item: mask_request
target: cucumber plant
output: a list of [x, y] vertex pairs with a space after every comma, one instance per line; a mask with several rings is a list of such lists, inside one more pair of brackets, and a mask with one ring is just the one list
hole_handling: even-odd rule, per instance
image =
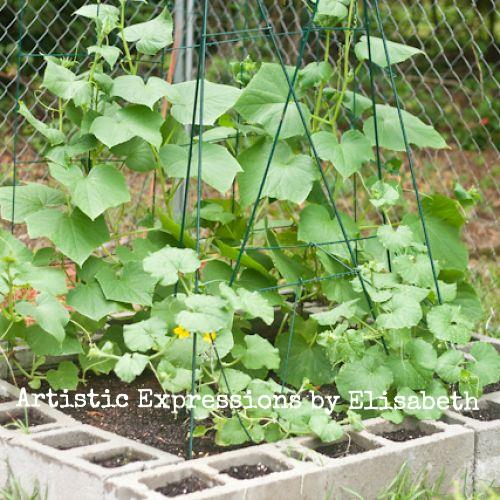
[[[270, 399], [280, 394], [288, 401], [327, 384], [335, 387], [342, 400], [336, 420], [304, 398], [295, 404], [272, 407], [241, 405], [236, 414], [194, 403], [198, 437], [213, 429], [218, 444], [271, 441], [292, 435], [313, 433], [326, 442], [341, 437], [343, 422], [359, 426], [362, 418], [376, 413], [398, 423], [408, 414], [420, 418], [439, 418], [442, 410], [404, 407], [351, 411], [347, 404], [352, 391], [363, 391], [363, 399], [388, 402], [423, 397], [446, 397], [453, 390], [476, 395], [500, 377], [500, 357], [490, 345], [476, 342], [468, 358], [456, 347], [466, 345], [483, 312], [467, 276], [467, 250], [459, 235], [467, 217], [466, 203], [435, 193], [424, 194], [421, 206], [432, 251], [432, 263], [399, 154], [406, 146], [396, 106], [378, 104], [356, 92], [356, 83], [363, 71], [391, 72], [386, 54], [393, 65], [419, 55], [419, 49], [355, 33], [359, 20], [354, 0], [322, 1], [316, 8], [316, 27], [344, 26], [347, 30], [335, 65], [330, 31], [326, 30], [324, 57], [299, 69], [250, 59], [230, 63], [234, 84], [204, 81], [202, 115], [195, 81], [172, 84], [158, 77], [142, 78], [144, 58], [154, 57], [173, 43], [173, 20], [167, 8], [149, 22], [127, 25], [125, 0], [114, 3], [84, 5], [74, 13], [94, 22], [97, 42], [87, 48], [89, 63], [79, 72], [75, 61], [47, 57], [42, 87], [58, 99], [47, 121], [39, 121], [21, 101], [18, 111], [44, 139], [49, 182], [0, 187], [1, 218], [26, 227], [30, 238], [51, 242], [34, 253], [4, 230], [0, 236], [0, 292], [4, 306], [0, 318], [5, 354], [37, 388], [44, 379], [55, 389], [73, 389], [91, 373], [114, 374], [128, 384], [148, 369], [165, 392], [189, 392], [194, 380], [197, 394], [216, 399], [220, 395]], [[130, 171], [146, 177], [155, 174], [161, 192], [152, 211], [131, 231], [126, 219], [132, 207], [128, 180]], [[444, 138], [432, 127], [402, 109], [408, 143], [421, 148], [446, 148]], [[173, 209], [173, 198], [190, 172], [205, 196], [181, 218]], [[35, 355], [32, 369], [23, 368], [13, 356], [14, 346], [27, 344]], [[63, 361], [56, 369], [42, 370], [46, 355], [78, 355], [78, 362]], [[326, 182], [342, 208], [336, 219], [321, 186]], [[240, 244], [247, 235], [250, 246], [239, 256]], [[356, 197], [354, 214], [344, 200]], [[295, 83], [294, 100], [290, 105], [290, 79]], [[202, 151], [201, 180], [196, 167]], [[188, 137], [186, 126], [193, 126], [193, 138]]]

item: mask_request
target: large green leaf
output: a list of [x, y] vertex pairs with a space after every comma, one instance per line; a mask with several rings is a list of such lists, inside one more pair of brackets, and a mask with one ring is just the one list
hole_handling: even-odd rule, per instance
[[[413, 416], [420, 420], [438, 420], [441, 416], [443, 412], [439, 407], [442, 403], [443, 399], [448, 397], [446, 389], [438, 380], [434, 379], [429, 383], [424, 392], [416, 392], [407, 387], [400, 390], [397, 395], [398, 399], [404, 407], [403, 409], [405, 413]], [[424, 401], [424, 394], [425, 392], [425, 404]]]
[[242, 357], [241, 361], [246, 368], [251, 369], [258, 369], [262, 368], [273, 369], [277, 369], [280, 365], [280, 357], [278, 349], [272, 346], [272, 345], [269, 341], [258, 335], [246, 335], [244, 339], [246, 346], [246, 350]]
[[358, 130], [349, 130], [342, 135], [341, 143], [339, 144], [336, 136], [332, 133], [324, 131], [316, 133], [312, 137], [313, 142], [320, 158], [331, 162], [337, 171], [341, 174], [344, 179], [359, 171], [364, 163], [374, 159], [373, 150], [370, 140]]
[[93, 221], [80, 211], [76, 209], [70, 214], [54, 209], [44, 209], [29, 216], [26, 220], [28, 228], [28, 232], [31, 238], [46, 237], [54, 243], [62, 253], [74, 261], [81, 266], [94, 250], [109, 240], [109, 233], [105, 222], [102, 216]]
[[112, 313], [117, 312], [124, 308], [116, 302], [110, 301], [106, 299], [99, 284], [95, 281], [92, 281], [86, 284], [82, 283], [78, 284], [75, 288], [70, 291], [67, 298], [67, 303], [79, 313], [95, 321], [99, 321], [104, 317]]
[[121, 268], [104, 267], [96, 274], [96, 278], [100, 285], [107, 300], [149, 306], [152, 304], [152, 298], [155, 286], [159, 278], [154, 278], [148, 273], [144, 271], [141, 262], [128, 262]]
[[103, 58], [111, 69], [115, 65], [122, 52], [119, 48], [114, 46], [105, 45], [99, 46], [95, 45], [87, 47], [87, 52], [90, 54], [97, 54]]
[[354, 361], [343, 365], [335, 379], [336, 386], [340, 394], [346, 401], [350, 401], [351, 397], [350, 392], [364, 391], [359, 396], [359, 401], [367, 401], [371, 398], [377, 398], [382, 396], [389, 388], [393, 381], [392, 371], [375, 357], [366, 355], [362, 360]]
[[[463, 271], [467, 268], [468, 260], [468, 253], [466, 245], [461, 240], [460, 233], [457, 227], [438, 216], [429, 213], [425, 215], [426, 226], [430, 241], [433, 259], [438, 261], [441, 269], [447, 269]], [[422, 225], [418, 216], [409, 214], [403, 218], [403, 223], [409, 226], [420, 241], [424, 242]]]
[[[390, 41], [386, 41], [387, 51], [389, 56], [390, 64], [395, 64], [404, 61], [417, 54], [423, 53], [422, 50], [402, 44]], [[370, 43], [371, 61], [379, 66], [384, 67], [389, 66], [384, 47], [383, 39], [371, 36], [370, 37]], [[368, 43], [368, 39], [366, 35], [363, 35], [355, 46], [355, 52], [356, 56], [360, 61], [369, 59]]]
[[119, 359], [114, 368], [116, 375], [123, 381], [127, 383], [131, 382], [143, 372], [149, 360], [147, 356], [137, 353], [126, 353]]
[[[376, 105], [379, 146], [395, 151], [405, 151], [405, 145], [398, 115], [397, 108], [386, 105]], [[402, 116], [407, 136], [408, 142], [422, 148], [428, 147], [437, 149], [446, 148], [446, 143], [442, 136], [431, 126], [427, 125], [418, 118], [406, 111], [402, 110]], [[364, 133], [371, 140], [372, 145], [376, 145], [374, 127], [374, 121], [373, 116], [364, 121]]]
[[322, 61], [320, 62], [311, 62], [299, 71], [299, 84], [302, 89], [307, 89], [318, 86], [321, 83], [325, 83], [333, 76], [334, 72], [332, 66], [327, 61]]
[[332, 309], [331, 310], [317, 313], [311, 315], [311, 317], [321, 325], [333, 325], [342, 319], [350, 319], [359, 314], [359, 310], [357, 304], [359, 301], [359, 299], [355, 299], [342, 303]]
[[33, 353], [39, 356], [62, 356], [79, 354], [83, 353], [82, 345], [79, 339], [74, 336], [67, 334], [64, 338], [63, 342], [61, 343], [37, 325], [32, 325], [25, 330], [25, 339]]
[[413, 241], [413, 233], [409, 227], [404, 225], [400, 225], [395, 229], [389, 225], [381, 225], [377, 231], [377, 238], [383, 246], [391, 252], [403, 250], [409, 246], [410, 246]]
[[[316, 166], [310, 157], [302, 154], [294, 154], [288, 143], [282, 142], [277, 145], [260, 198], [268, 196], [282, 200], [288, 200], [299, 204], [305, 201], [311, 190], [314, 182], [318, 177], [318, 172]], [[260, 140], [239, 155], [238, 159], [243, 168], [243, 173], [238, 175], [238, 181], [241, 205], [245, 207], [255, 202], [271, 152], [272, 144], [270, 140]]]
[[315, 344], [311, 345], [305, 341], [301, 335], [295, 332], [291, 342], [287, 373], [285, 375], [285, 360], [288, 352], [289, 338], [290, 333], [284, 333], [278, 336], [276, 343], [282, 359], [279, 372], [280, 377], [286, 377], [285, 382], [290, 384], [296, 388], [300, 387], [304, 379], [308, 379], [313, 385], [320, 385], [332, 382], [334, 375], [330, 362], [327, 357], [324, 349], [320, 346]]
[[[203, 125], [213, 125], [217, 119], [233, 107], [241, 93], [241, 90], [235, 87], [227, 85], [210, 82], [205, 79], [204, 84], [203, 113]], [[176, 84], [172, 87], [174, 91], [168, 96], [172, 104], [171, 114], [176, 120], [184, 125], [191, 125], [193, 118], [193, 110], [196, 91], [196, 80]], [[195, 124], [200, 125], [200, 115], [201, 99], [199, 91], [195, 116]]]
[[163, 345], [168, 341], [166, 323], [157, 317], [150, 317], [152, 318], [124, 326], [123, 333], [124, 342], [129, 349], [133, 351], [145, 352], [151, 349], [155, 344], [159, 346]]
[[100, 4], [92, 4], [84, 5], [74, 12], [74, 15], [78, 15], [95, 21], [99, 32], [103, 32], [104, 35], [109, 33], [118, 26], [119, 11], [118, 8], [113, 5], [98, 3]]
[[[228, 151], [225, 147], [216, 144], [204, 143], [203, 145], [201, 166], [202, 174], [202, 180], [223, 194], [231, 187], [237, 173], [243, 171], [238, 162]], [[187, 172], [189, 153], [189, 146], [167, 145], [161, 148], [160, 153], [160, 158], [167, 175], [177, 178], [186, 178]], [[190, 175], [191, 178], [197, 178], [198, 174], [198, 160], [199, 156], [198, 145], [193, 145]]]
[[[60, 191], [41, 184], [30, 183], [22, 186], [16, 186], [15, 191], [14, 222], [19, 223], [24, 222], [27, 217], [32, 214], [43, 209], [58, 206], [65, 203], [65, 199], [64, 194]], [[6, 220], [11, 221], [12, 219], [13, 186], [0, 187], [0, 203], [1, 217]]]
[[65, 100], [72, 99], [77, 106], [91, 103], [92, 93], [92, 87], [88, 80], [83, 80], [75, 75], [71, 70], [53, 62], [47, 59], [42, 87], [46, 88], [55, 95]]
[[147, 172], [156, 168], [156, 161], [150, 146], [148, 143], [139, 137], [134, 137], [134, 138], [124, 143], [118, 145], [112, 148], [112, 153], [119, 157], [123, 157], [124, 164], [130, 169], [141, 172]]
[[202, 265], [193, 249], [166, 247], [151, 254], [144, 259], [143, 264], [144, 270], [157, 280], [160, 280], [160, 284], [167, 286], [177, 283], [180, 274], [194, 273]]
[[172, 33], [173, 29], [173, 21], [170, 13], [166, 7], [157, 17], [145, 22], [138, 23], [124, 28], [123, 35], [127, 42], [135, 42], [136, 50], [141, 53], [148, 55], [154, 55], [160, 50], [166, 47], [172, 43], [173, 39]]
[[64, 340], [65, 334], [64, 328], [69, 320], [69, 314], [65, 307], [55, 298], [46, 292], [43, 292], [37, 296], [35, 304], [25, 301], [18, 302], [16, 306], [16, 313], [33, 318], [41, 328], [51, 335], [60, 343]]
[[[300, 212], [300, 219], [298, 227], [298, 239], [305, 242], [318, 244], [320, 243], [341, 242], [345, 240], [339, 224], [337, 218], [332, 219], [327, 208], [321, 205], [310, 204]], [[321, 245], [322, 249], [335, 255], [348, 259], [351, 257], [346, 243], [331, 243], [333, 244]], [[348, 238], [355, 238], [360, 234], [356, 224], [348, 215], [342, 214], [340, 216]]]
[[[281, 120], [284, 108], [289, 92], [289, 85], [280, 64], [264, 63], [245, 89], [236, 103], [235, 108], [244, 118], [250, 122], [262, 125], [269, 134], [274, 136]], [[291, 97], [280, 133], [282, 139], [304, 134], [305, 132], [298, 110]], [[310, 112], [304, 104], [300, 103], [301, 108], [307, 124], [310, 118]], [[286, 70], [291, 80], [294, 71], [293, 67], [287, 67]]]
[[33, 115], [22, 101], [20, 100], [18, 110], [19, 114], [25, 118], [26, 120], [32, 127], [46, 138], [52, 146], [63, 143], [65, 140], [65, 136], [63, 132], [57, 129], [52, 128], [43, 122], [35, 118]]
[[98, 139], [109, 148], [125, 142], [135, 137], [140, 137], [158, 149], [161, 145], [162, 141], [162, 136], [160, 130], [163, 123], [163, 119], [159, 113], [153, 111], [146, 106], [140, 105], [132, 105], [118, 110], [113, 116], [98, 116], [92, 123], [90, 127], [90, 132]]
[[114, 166], [108, 165], [95, 165], [90, 171], [88, 175], [84, 176], [79, 169], [73, 171], [79, 173], [65, 180], [69, 182], [68, 186], [72, 195], [72, 200], [79, 209], [93, 220], [94, 220], [109, 208], [130, 201], [130, 195], [123, 174], [117, 170]]
[[141, 104], [146, 106], [152, 108], [157, 101], [163, 97], [167, 97], [173, 94], [171, 85], [163, 79], [156, 77], [151, 77], [145, 82], [140, 76], [134, 75], [123, 75], [113, 79], [113, 86], [111, 92], [111, 96], [119, 97], [133, 104]]
[[444, 381], [451, 384], [459, 382], [462, 370], [462, 366], [464, 362], [464, 352], [457, 350], [447, 350], [437, 359], [436, 371], [437, 375]]
[[376, 322], [378, 326], [387, 330], [409, 328], [416, 326], [422, 318], [422, 309], [418, 300], [412, 295], [404, 293], [398, 293], [387, 303], [386, 308], [389, 311], [383, 313], [378, 316]]
[[79, 369], [72, 361], [63, 361], [58, 365], [57, 369], [52, 369], [47, 371], [46, 376], [47, 381], [53, 390], [58, 391], [65, 389], [70, 390], [74, 390], [77, 388], [79, 381]]
[[492, 344], [481, 342], [473, 343], [470, 353], [474, 359], [468, 362], [467, 366], [470, 371], [479, 378], [481, 385], [485, 386], [489, 384], [493, 384], [498, 382], [500, 378], [500, 356]]
[[17, 285], [22, 286], [28, 285], [38, 291], [42, 291], [50, 293], [54, 295], [60, 295], [67, 292], [66, 280], [67, 278], [63, 269], [52, 267], [44, 267], [32, 265], [33, 264], [27, 262], [17, 266], [16, 267], [17, 273], [13, 282]]
[[177, 323], [191, 332], [205, 333], [206, 332], [217, 332], [229, 326], [233, 315], [226, 310], [227, 304], [225, 300], [219, 297], [206, 295], [200, 295], [196, 294], [186, 297], [185, 302], [186, 309], [178, 313], [176, 317]]
[[443, 304], [432, 308], [427, 315], [427, 322], [429, 329], [434, 335], [438, 339], [460, 344], [466, 344], [471, 338], [473, 324], [469, 319], [462, 314], [459, 306], [447, 304]]

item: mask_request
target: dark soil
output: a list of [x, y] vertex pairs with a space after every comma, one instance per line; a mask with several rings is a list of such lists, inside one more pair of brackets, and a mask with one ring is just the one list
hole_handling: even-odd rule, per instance
[[[117, 394], [128, 394], [128, 406], [111, 408], [92, 408], [88, 406], [81, 408], [58, 408], [63, 412], [82, 422], [146, 444], [181, 457], [186, 458], [189, 430], [189, 416], [187, 411], [180, 409], [176, 415], [168, 408], [139, 408], [139, 389], [150, 389], [155, 393], [161, 393], [162, 391], [156, 380], [149, 376], [140, 377], [130, 384], [126, 384], [114, 376], [96, 376], [92, 375], [88, 377], [86, 386], [79, 386], [77, 390], [68, 392], [71, 402], [72, 393], [88, 393], [91, 387], [96, 394], [104, 394], [108, 389], [112, 402]], [[225, 447], [217, 446], [214, 442], [214, 432], [208, 432], [205, 436], [196, 438], [194, 442], [193, 458], [196, 458], [215, 454], [241, 447]], [[43, 385], [38, 392], [47, 393], [48, 386]], [[196, 422], [200, 424], [210, 425], [210, 422]]]
[[353, 441], [343, 441], [341, 442], [335, 443], [322, 446], [315, 448], [317, 452], [332, 458], [342, 458], [351, 455], [362, 453], [368, 451], [368, 450], [362, 447]]
[[154, 490], [168, 497], [174, 497], [179, 495], [183, 495], [203, 490], [209, 488], [210, 486], [208, 483], [197, 477], [193, 476], [189, 476], [179, 481], [173, 482], [158, 488]]
[[494, 392], [500, 391], [500, 382], [496, 382], [498, 383], [488, 385], [484, 387], [483, 392], [484, 394], [488, 394]]
[[471, 418], [482, 421], [491, 421], [495, 420], [500, 419], [500, 406], [491, 406], [483, 409], [460, 412], [462, 413], [460, 414], [466, 417]]
[[105, 468], [115, 468], [123, 466], [141, 460], [141, 458], [137, 456], [132, 453], [123, 453], [123, 454], [105, 458], [96, 458], [92, 460], [92, 463], [99, 465]]
[[380, 436], [395, 442], [403, 442], [411, 440], [416, 439], [430, 435], [433, 433], [424, 432], [419, 429], [400, 429], [400, 430], [382, 433]]
[[258, 464], [232, 466], [228, 468], [221, 471], [221, 473], [227, 474], [232, 477], [241, 480], [254, 478], [267, 475], [275, 471], [268, 466], [262, 463], [256, 463]]

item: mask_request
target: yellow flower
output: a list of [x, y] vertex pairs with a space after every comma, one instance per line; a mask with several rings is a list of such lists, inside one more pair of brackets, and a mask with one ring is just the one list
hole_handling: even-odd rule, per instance
[[205, 332], [203, 336], [203, 340], [210, 343], [214, 341], [215, 341], [217, 333], [214, 331], [210, 332]]
[[179, 338], [182, 339], [191, 337], [190, 336], [190, 332], [182, 326], [180, 324], [173, 329], [173, 333]]

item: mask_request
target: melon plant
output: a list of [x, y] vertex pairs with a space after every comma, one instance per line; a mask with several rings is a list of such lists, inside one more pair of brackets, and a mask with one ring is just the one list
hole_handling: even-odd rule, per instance
[[[87, 47], [88, 61], [81, 70], [74, 60], [47, 57], [41, 88], [58, 99], [47, 120], [41, 121], [20, 101], [18, 112], [43, 139], [48, 181], [0, 187], [1, 218], [26, 230], [31, 240], [45, 243], [26, 246], [6, 230], [0, 233], [0, 282], [2, 355], [37, 389], [44, 379], [55, 389], [74, 389], [91, 374], [114, 374], [127, 384], [148, 371], [168, 393], [190, 392], [216, 400], [221, 394], [242, 402], [233, 413], [194, 401], [195, 436], [214, 430], [217, 443], [224, 445], [277, 440], [291, 435], [312, 434], [327, 442], [340, 437], [343, 422], [360, 426], [362, 419], [378, 413], [396, 423], [409, 415], [420, 419], [439, 418], [442, 410], [377, 405], [426, 396], [436, 399], [452, 393], [480, 395], [485, 386], [499, 381], [500, 359], [490, 344], [475, 343], [468, 358], [460, 348], [468, 343], [483, 311], [467, 276], [468, 251], [460, 236], [468, 215], [461, 201], [436, 193], [424, 193], [421, 208], [428, 235], [427, 243], [400, 155], [406, 148], [397, 107], [358, 94], [355, 80], [369, 70], [388, 73], [393, 65], [420, 55], [419, 49], [346, 31], [337, 64], [331, 64], [329, 30], [324, 57], [297, 68], [247, 59], [230, 62], [233, 84], [203, 80], [203, 106], [197, 80], [173, 84], [153, 75], [145, 79], [143, 59], [156, 56], [172, 45], [173, 20], [167, 8], [150, 21], [129, 25], [124, 1], [85, 5], [74, 13], [95, 24], [95, 43]], [[155, 174], [160, 192], [147, 216], [130, 228], [130, 174], [147, 178]], [[354, 0], [344, 0], [314, 5], [315, 27], [359, 26]], [[444, 138], [429, 124], [402, 109], [407, 141], [416, 148], [447, 148]], [[336, 419], [301, 396], [331, 385], [341, 398]], [[175, 212], [173, 201], [187, 174], [203, 198], [189, 197], [184, 215]], [[374, 409], [353, 411], [347, 405], [352, 392], [362, 391], [362, 399], [376, 401]], [[12, 349], [26, 344], [35, 354], [32, 368], [21, 367]], [[264, 408], [250, 403], [279, 396], [294, 404]], [[75, 355], [49, 371], [44, 368], [46, 356]], [[345, 200], [356, 198], [355, 213]], [[328, 194], [339, 202], [333, 211]]]

